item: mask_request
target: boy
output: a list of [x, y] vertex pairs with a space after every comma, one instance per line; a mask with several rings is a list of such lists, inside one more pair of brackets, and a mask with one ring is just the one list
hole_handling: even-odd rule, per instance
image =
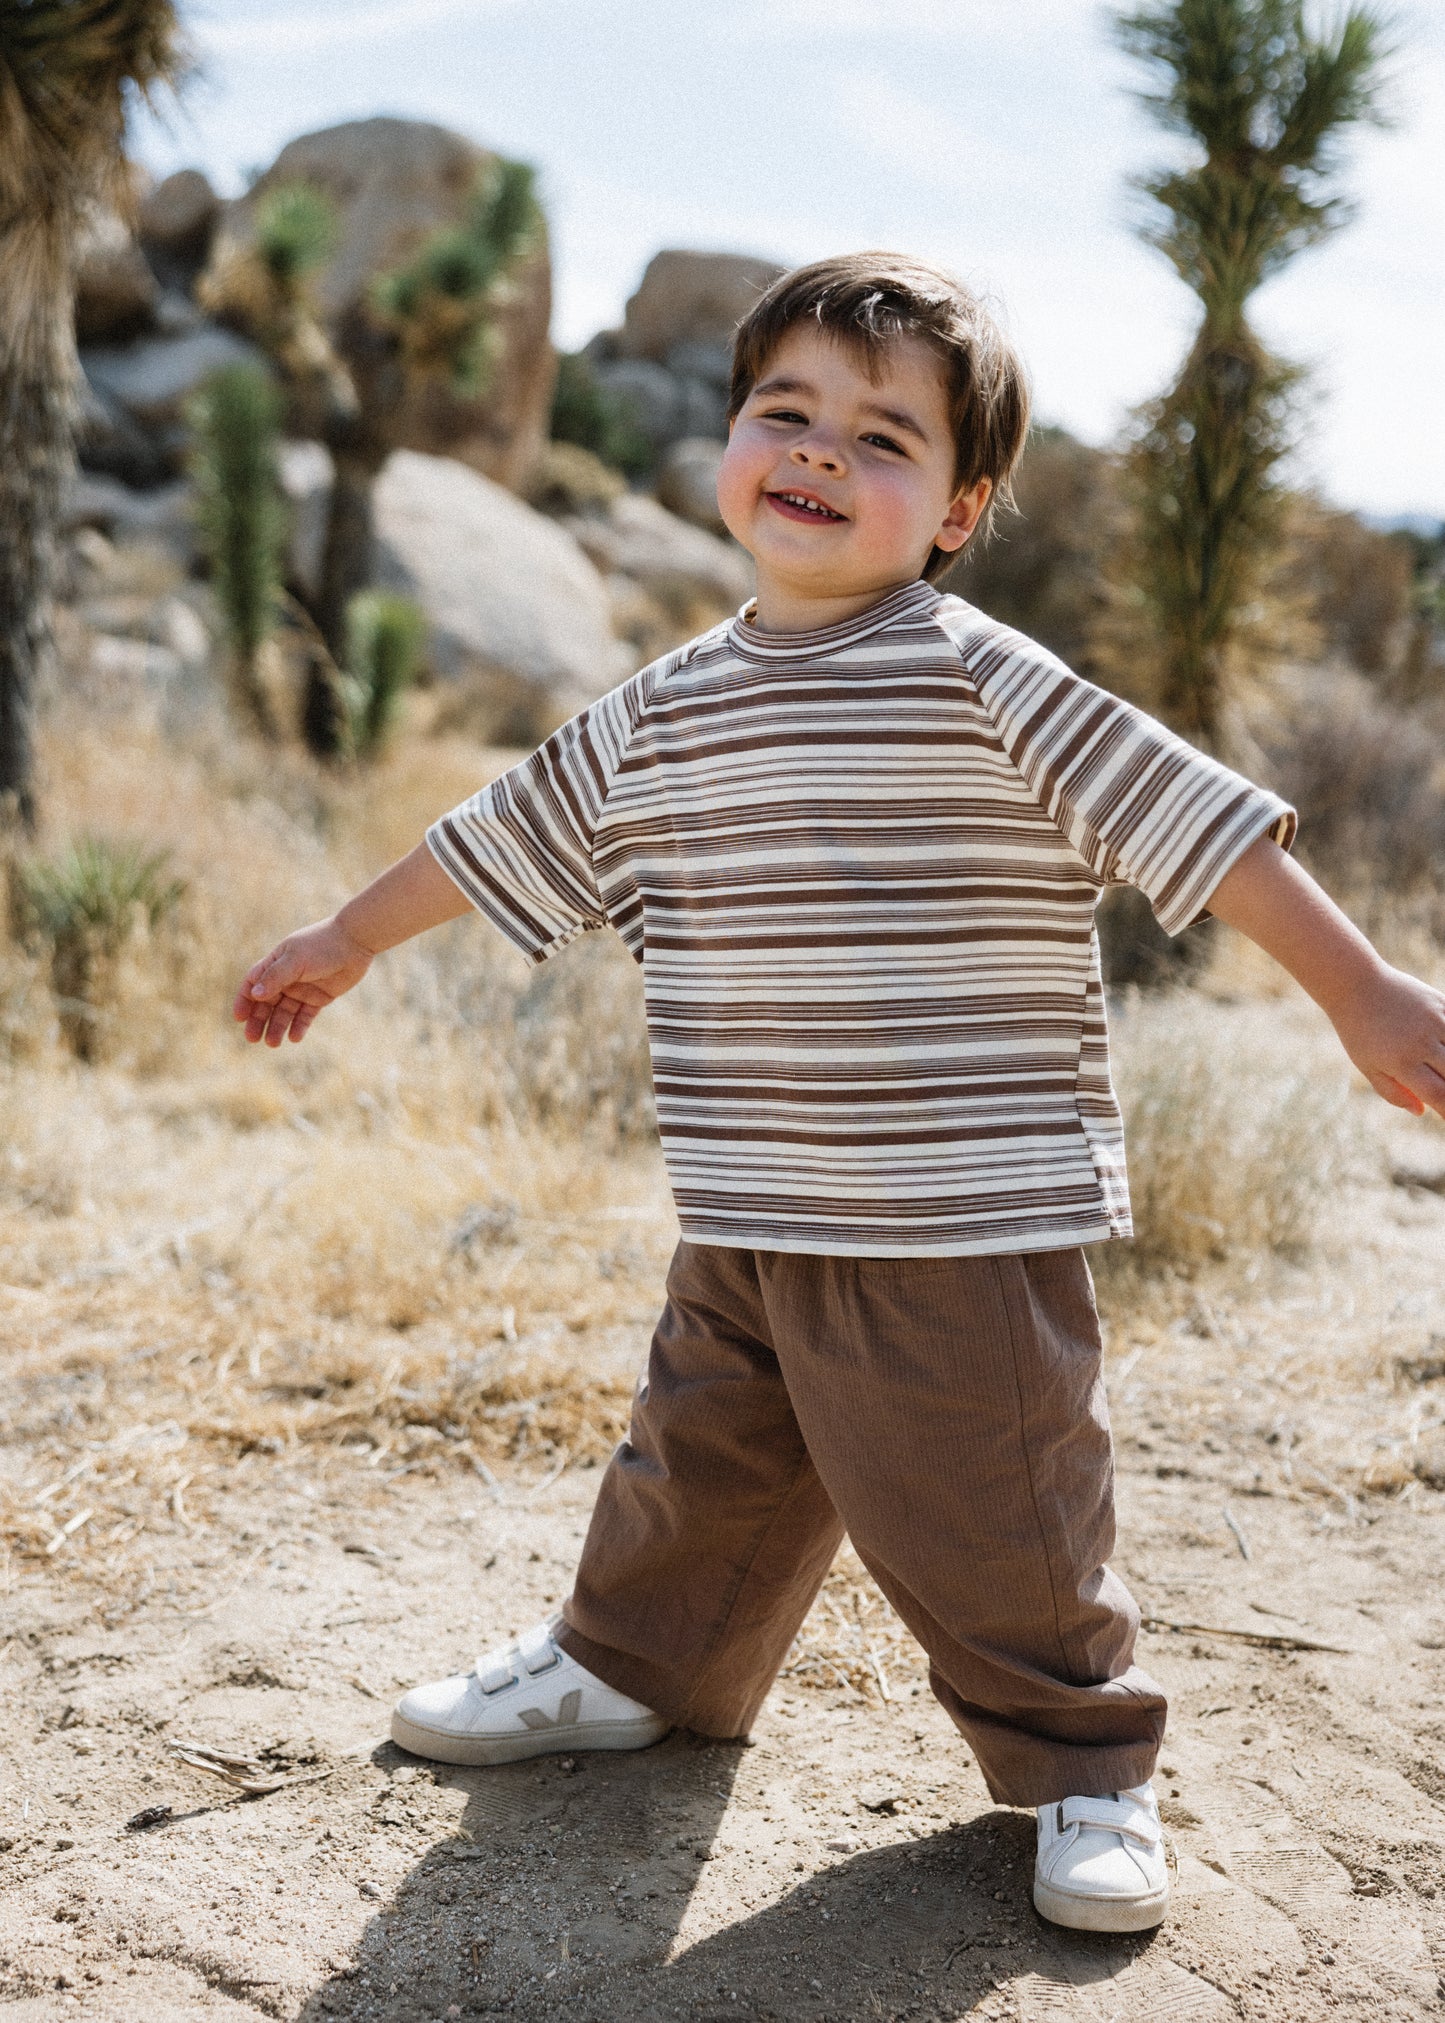
[[995, 1800], [1039, 1809], [1035, 1904], [1065, 1926], [1132, 1931], [1162, 1920], [1169, 1886], [1151, 1775], [1165, 1728], [1164, 1695], [1132, 1659], [1139, 1613], [1105, 1560], [1113, 1547], [1112, 1462], [1085, 1243], [1130, 1233], [1120, 1123], [1111, 1087], [1093, 910], [1105, 884], [1137, 883], [1171, 932], [1212, 910], [1273, 953], [1329, 1014], [1351, 1058], [1389, 1102], [1445, 1113], [1445, 997], [1388, 967], [1287, 855], [1293, 812], [930, 582], [1006, 493], [1028, 424], [1020, 362], [979, 304], [945, 274], [891, 255], [862, 255], [809, 266], [775, 283], [739, 328], [719, 505], [758, 567], [755, 604], [614, 690], [434, 828], [419, 847], [329, 920], [291, 936], [248, 974], [235, 1007], [251, 1040], [297, 1039], [380, 951], [475, 905], [536, 962], [591, 927], [615, 927], [644, 969], [659, 1124], [683, 1231], [631, 1429], [605, 1474], [572, 1595], [558, 1618], [397, 1706], [392, 1735], [415, 1753], [460, 1764], [650, 1743], [678, 1723], [721, 1737], [746, 1732], [846, 1530], [882, 1589], [930, 1654], [932, 1688], [971, 1745]]

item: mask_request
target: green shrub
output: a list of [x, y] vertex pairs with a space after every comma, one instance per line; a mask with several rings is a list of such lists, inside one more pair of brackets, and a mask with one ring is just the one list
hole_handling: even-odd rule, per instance
[[25, 930], [49, 949], [62, 1032], [78, 1059], [97, 1058], [97, 1023], [103, 1010], [109, 969], [141, 924], [152, 928], [176, 908], [185, 888], [181, 881], [169, 875], [167, 852], [152, 852], [97, 836], [81, 836], [57, 858], [23, 865], [19, 874], [19, 905]]
[[237, 364], [213, 374], [193, 401], [190, 413], [193, 436], [192, 466], [196, 491], [198, 527], [229, 644], [233, 692], [239, 708], [261, 731], [274, 736], [276, 725], [259, 673], [260, 651], [274, 629], [281, 584], [287, 513], [276, 464], [282, 398], [271, 376], [261, 365]]
[[306, 274], [326, 260], [337, 240], [337, 220], [334, 206], [326, 193], [306, 183], [292, 183], [268, 191], [258, 204], [255, 223], [255, 252], [280, 289], [292, 290]]
[[551, 439], [590, 451], [604, 463], [628, 476], [645, 475], [652, 462], [652, 448], [637, 426], [631, 405], [599, 384], [584, 353], [560, 355], [550, 423]]
[[381, 749], [394, 720], [403, 694], [415, 675], [426, 633], [425, 617], [415, 603], [404, 597], [380, 591], [366, 591], [355, 596], [348, 605], [345, 686], [350, 747], [357, 757], [371, 757]]
[[406, 265], [376, 278], [371, 297], [379, 316], [398, 334], [405, 362], [415, 371], [444, 378], [461, 394], [475, 399], [485, 392], [495, 361], [498, 340], [493, 322], [511, 272], [539, 243], [543, 221], [535, 190], [535, 171], [525, 163], [500, 158], [483, 169], [460, 225], [442, 227], [427, 237]]

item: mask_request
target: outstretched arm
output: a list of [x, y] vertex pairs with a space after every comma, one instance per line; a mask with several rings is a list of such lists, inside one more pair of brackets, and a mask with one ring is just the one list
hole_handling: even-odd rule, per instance
[[234, 1001], [233, 1016], [245, 1024], [247, 1040], [278, 1047], [287, 1036], [299, 1042], [320, 1011], [361, 980], [375, 955], [469, 910], [469, 904], [423, 843], [344, 905], [335, 915], [289, 935], [247, 973]]
[[1258, 944], [1291, 974], [1329, 1017], [1349, 1057], [1383, 1099], [1418, 1116], [1427, 1107], [1445, 1118], [1445, 994], [1388, 965], [1313, 879], [1273, 841], [1262, 837], [1247, 850], [1225, 876], [1209, 901], [1209, 910]]

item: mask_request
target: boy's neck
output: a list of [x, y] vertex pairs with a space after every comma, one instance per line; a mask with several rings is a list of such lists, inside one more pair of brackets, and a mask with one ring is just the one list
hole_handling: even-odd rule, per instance
[[784, 633], [823, 630], [855, 618], [918, 577], [903, 578], [896, 582], [870, 586], [855, 593], [816, 594], [766, 578], [759, 572], [752, 623], [759, 631]]

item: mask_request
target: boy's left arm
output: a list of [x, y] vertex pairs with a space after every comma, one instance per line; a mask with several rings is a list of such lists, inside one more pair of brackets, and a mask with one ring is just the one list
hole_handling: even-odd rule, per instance
[[1426, 1106], [1445, 1118], [1445, 994], [1387, 964], [1309, 875], [1273, 841], [1263, 837], [1248, 848], [1221, 881], [1208, 903], [1209, 911], [1250, 938], [1280, 963], [1326, 1013], [1352, 1061], [1384, 1100], [1420, 1116]]

